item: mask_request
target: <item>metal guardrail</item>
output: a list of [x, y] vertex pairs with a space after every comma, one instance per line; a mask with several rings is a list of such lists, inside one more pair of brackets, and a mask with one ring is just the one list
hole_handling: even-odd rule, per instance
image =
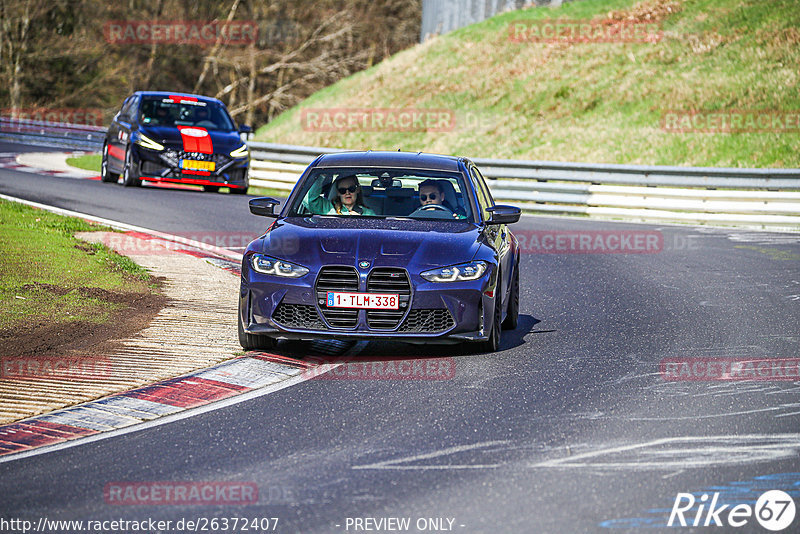
[[40, 144], [76, 149], [101, 150], [107, 129], [102, 127], [51, 122], [26, 119], [18, 119], [6, 117], [0, 117], [0, 139], [15, 141], [23, 143]]
[[[501, 202], [511, 202], [531, 212], [585, 215], [601, 218], [645, 221], [674, 221], [705, 224], [718, 224], [800, 231], [800, 169], [754, 169], [598, 164], [473, 158], [487, 179], [494, 197]], [[340, 149], [255, 142], [249, 142], [252, 160], [250, 175], [252, 185], [288, 191], [292, 189], [304, 168], [320, 154], [345, 151]], [[18, 141], [92, 150], [101, 149], [106, 130], [100, 127], [49, 123], [31, 120], [0, 118], [0, 137]]]
[[[602, 218], [647, 221], [674, 221], [705, 224], [720, 224], [777, 229], [800, 230], [800, 169], [756, 169], [596, 164], [475, 158], [474, 162], [486, 177], [495, 199], [502, 202], [513, 202], [527, 211], [584, 215]], [[343, 151], [338, 149], [251, 142], [251, 184], [290, 191], [304, 168], [320, 154]]]

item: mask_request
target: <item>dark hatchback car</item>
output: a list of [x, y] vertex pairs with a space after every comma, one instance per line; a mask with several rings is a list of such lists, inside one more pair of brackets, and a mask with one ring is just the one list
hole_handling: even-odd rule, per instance
[[147, 91], [139, 91], [127, 98], [109, 126], [102, 152], [101, 178], [103, 182], [117, 182], [121, 174], [124, 186], [140, 186], [142, 181], [167, 182], [202, 186], [205, 191], [217, 192], [220, 187], [228, 187], [231, 193], [245, 194], [248, 188], [249, 151], [240, 134], [252, 131], [246, 126], [237, 127], [223, 103], [216, 99], [195, 95]]
[[498, 350], [502, 328], [516, 328], [519, 308], [519, 244], [506, 225], [519, 221], [520, 208], [496, 205], [481, 173], [469, 159], [429, 154], [393, 152], [346, 152], [320, 156], [305, 170], [279, 214], [273, 212], [279, 201], [269, 198], [250, 199], [250, 209], [253, 214], [275, 218], [264, 235], [250, 243], [243, 257], [238, 324], [240, 344], [247, 350], [272, 348], [278, 339], [385, 339], [422, 343], [475, 342], [478, 349], [487, 352]]

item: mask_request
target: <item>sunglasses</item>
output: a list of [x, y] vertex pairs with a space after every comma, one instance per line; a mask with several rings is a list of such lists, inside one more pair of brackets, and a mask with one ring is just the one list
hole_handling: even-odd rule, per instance
[[338, 192], [343, 195], [344, 194], [348, 192], [353, 193], [357, 192], [358, 186], [356, 185], [352, 185], [348, 187], [338, 187]]
[[436, 200], [437, 199], [437, 195], [436, 193], [432, 193], [428, 195], [422, 194], [420, 194], [420, 200], [424, 202], [425, 201], [429, 198], [432, 200]]

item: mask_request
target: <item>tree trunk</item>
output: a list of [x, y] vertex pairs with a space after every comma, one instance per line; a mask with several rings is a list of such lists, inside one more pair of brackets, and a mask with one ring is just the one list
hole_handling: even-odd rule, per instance
[[[255, 43], [250, 44], [250, 58], [249, 56], [250, 64], [250, 75], [247, 92], [247, 102], [248, 104], [252, 103], [255, 98], [255, 92], [257, 72], [256, 65]], [[249, 106], [246, 113], [245, 120], [245, 124], [252, 125], [254, 120], [254, 106]]]

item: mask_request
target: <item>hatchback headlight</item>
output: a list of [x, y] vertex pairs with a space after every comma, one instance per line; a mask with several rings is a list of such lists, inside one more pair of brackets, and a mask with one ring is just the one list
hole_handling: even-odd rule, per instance
[[264, 274], [290, 278], [297, 278], [306, 274], [310, 271], [305, 267], [264, 255], [260, 254], [253, 254], [251, 258], [251, 264], [253, 269], [257, 272]]
[[476, 280], [482, 276], [487, 270], [487, 263], [482, 261], [475, 261], [426, 271], [420, 274], [423, 278], [431, 282], [450, 282]]
[[162, 151], [165, 147], [161, 144], [157, 142], [142, 134], [139, 134], [138, 138], [136, 141], [139, 145], [145, 148], [158, 151]]
[[249, 153], [248, 148], [246, 144], [230, 152], [230, 156], [234, 158], [240, 158], [247, 157]]

